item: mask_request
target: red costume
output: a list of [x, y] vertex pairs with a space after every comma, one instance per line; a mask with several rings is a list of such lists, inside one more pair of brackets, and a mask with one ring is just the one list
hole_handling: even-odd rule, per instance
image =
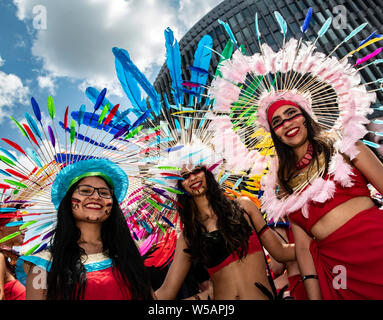
[[[321, 241], [312, 240], [310, 248], [318, 276], [319, 283], [323, 299], [383, 299], [383, 278], [382, 274], [383, 266], [383, 212], [375, 206], [357, 214], [342, 226]], [[367, 181], [357, 169], [353, 168], [353, 174], [352, 179], [354, 183], [352, 187], [343, 187], [336, 182], [336, 189], [332, 198], [323, 203], [310, 201], [308, 210], [309, 214], [307, 218], [303, 216], [301, 210], [291, 213], [288, 217], [312, 236], [310, 230], [315, 223], [328, 212], [342, 203], [355, 197], [364, 196], [370, 196], [370, 192], [367, 186]]]
[[26, 296], [26, 290], [24, 285], [16, 279], [9, 281], [4, 284], [4, 288], [5, 300], [25, 300]]

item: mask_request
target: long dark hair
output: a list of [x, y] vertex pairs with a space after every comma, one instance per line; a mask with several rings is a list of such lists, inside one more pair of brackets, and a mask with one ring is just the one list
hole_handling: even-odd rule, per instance
[[[242, 258], [247, 255], [249, 234], [251, 230], [246, 219], [243, 215], [244, 211], [236, 202], [227, 198], [215, 179], [213, 174], [205, 168], [202, 168], [205, 173], [207, 187], [207, 191], [206, 195], [210, 205], [217, 217], [217, 226], [221, 233], [225, 241], [227, 247], [230, 252], [236, 251], [239, 257]], [[184, 226], [183, 233], [188, 247], [187, 251], [190, 255], [193, 262], [205, 264], [209, 259], [201, 233], [207, 231], [198, 218], [197, 208], [192, 198], [185, 194], [183, 195], [177, 195], [178, 201], [182, 206], [179, 210], [180, 218]], [[179, 180], [177, 188], [183, 188]]]
[[[68, 190], [58, 209], [57, 225], [54, 231], [50, 246], [50, 252], [52, 257], [50, 270], [47, 279], [47, 299], [51, 300], [60, 299], [68, 300], [77, 299], [82, 299], [84, 295], [86, 284], [86, 270], [79, 257], [87, 253], [77, 244], [80, 237], [80, 231], [75, 224], [75, 220], [72, 213], [71, 198], [74, 191], [79, 182]], [[103, 246], [103, 250], [111, 259], [113, 263], [114, 269], [120, 271], [113, 273], [119, 283], [128, 287], [132, 295], [132, 299], [139, 299], [152, 300], [150, 279], [140, 254], [136, 246], [117, 200], [113, 194], [113, 204], [111, 212], [107, 220], [102, 223], [101, 234]]]
[[[289, 186], [289, 182], [296, 172], [296, 164], [298, 160], [292, 148], [289, 146], [283, 143], [273, 130], [271, 130], [271, 136], [273, 140], [279, 163], [278, 170], [278, 178], [280, 186], [283, 190], [289, 194], [293, 194], [293, 189]], [[325, 158], [325, 174], [327, 173], [330, 160], [333, 151], [332, 140], [325, 136], [324, 132], [319, 125], [310, 116], [302, 107], [301, 112], [303, 113], [305, 120], [305, 125], [307, 129], [308, 140], [313, 145], [313, 159], [316, 159], [317, 165], [319, 170], [319, 164], [317, 160], [320, 153], [323, 153]]]

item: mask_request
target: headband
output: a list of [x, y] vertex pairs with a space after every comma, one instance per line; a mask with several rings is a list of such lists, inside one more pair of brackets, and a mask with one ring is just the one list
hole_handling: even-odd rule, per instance
[[271, 122], [273, 115], [277, 109], [278, 109], [282, 106], [287, 105], [291, 105], [296, 107], [300, 109], [301, 110], [300, 106], [297, 104], [289, 100], [278, 100], [270, 105], [267, 111], [267, 115], [269, 124], [271, 124]]

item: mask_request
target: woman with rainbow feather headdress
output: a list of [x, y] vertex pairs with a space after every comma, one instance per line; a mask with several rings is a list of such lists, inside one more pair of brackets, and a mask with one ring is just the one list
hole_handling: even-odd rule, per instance
[[372, 67], [382, 60], [360, 66], [380, 53], [381, 48], [350, 63], [350, 57], [358, 55], [360, 51], [383, 38], [373, 34], [360, 44], [351, 52], [341, 59], [332, 56], [341, 45], [366, 28], [367, 22], [355, 29], [328, 55], [314, 50], [319, 38], [323, 37], [331, 24], [330, 17], [319, 31], [314, 43], [302, 41], [311, 21], [312, 13], [311, 7], [302, 26], [302, 37], [298, 40], [293, 38], [286, 41], [287, 24], [279, 13], [275, 12], [283, 37], [283, 47], [276, 53], [266, 44], [260, 44], [257, 15], [255, 26], [261, 52], [249, 57], [242, 55], [239, 50], [221, 67], [222, 77], [211, 82], [210, 97], [216, 100], [215, 111], [225, 113], [230, 112], [238, 134], [249, 143], [248, 147], [261, 148], [267, 146], [275, 149], [276, 157], [269, 165], [269, 172], [261, 181], [264, 193], [262, 200], [262, 211], [266, 212], [270, 220], [288, 219], [291, 223], [296, 246], [296, 256], [309, 299], [383, 299], [383, 280], [381, 273], [383, 266], [383, 216], [372, 200], [367, 185], [369, 181], [381, 194], [383, 190], [383, 166], [365, 144], [375, 147], [370, 141], [362, 140], [366, 133], [367, 114], [371, 112], [370, 105], [375, 102], [378, 89], [366, 88], [376, 83], [381, 83], [381, 79], [370, 83], [361, 83], [360, 69]]

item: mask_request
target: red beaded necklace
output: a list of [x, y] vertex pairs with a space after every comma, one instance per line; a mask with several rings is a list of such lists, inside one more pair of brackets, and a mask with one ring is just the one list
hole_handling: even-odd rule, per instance
[[299, 170], [303, 169], [303, 168], [307, 167], [312, 159], [313, 152], [313, 148], [311, 143], [309, 143], [307, 149], [306, 153], [301, 160], [297, 162], [296, 167]]

